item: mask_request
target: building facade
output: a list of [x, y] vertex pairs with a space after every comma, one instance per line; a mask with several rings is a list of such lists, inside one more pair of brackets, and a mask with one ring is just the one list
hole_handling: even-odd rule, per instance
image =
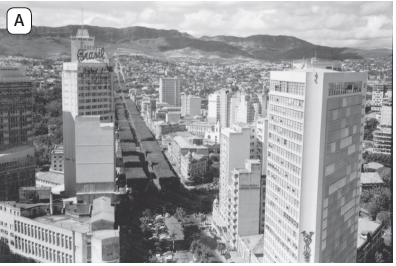
[[18, 196], [18, 189], [23, 186], [35, 186], [35, 162], [33, 142], [33, 126], [32, 122], [33, 102], [33, 87], [32, 80], [26, 76], [26, 67], [0, 67], [0, 200], [15, 200]]
[[182, 156], [181, 157], [181, 173], [183, 177], [190, 181], [196, 177], [203, 177], [204, 175], [208, 170], [208, 156], [203, 154], [199, 154], [194, 152], [189, 151], [186, 155]]
[[269, 126], [265, 212], [264, 261], [268, 263], [279, 262], [356, 262], [357, 229], [362, 145], [367, 73], [341, 72], [322, 69], [308, 69], [296, 71], [271, 72], [268, 117]]
[[371, 110], [374, 111], [381, 111], [381, 109], [384, 97], [384, 84], [381, 82], [375, 82], [374, 84], [373, 82], [372, 99]]
[[374, 145], [373, 152], [379, 153], [390, 154], [391, 154], [392, 150], [392, 102], [384, 102], [382, 107], [381, 108], [381, 123], [379, 127], [381, 129], [378, 131], [373, 131], [373, 137]]
[[159, 97], [159, 102], [161, 103], [165, 102], [171, 105], [171, 106], [180, 107], [180, 100], [181, 102], [180, 93], [180, 79], [176, 78], [160, 78]]
[[199, 115], [197, 116], [201, 115], [201, 98], [197, 96], [192, 95], [188, 95], [185, 93], [181, 93], [181, 115], [182, 117], [187, 116], [193, 117]]

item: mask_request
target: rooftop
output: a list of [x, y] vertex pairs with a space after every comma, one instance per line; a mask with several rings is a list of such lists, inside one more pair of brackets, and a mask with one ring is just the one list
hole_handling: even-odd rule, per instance
[[36, 179], [37, 179], [53, 183], [58, 184], [64, 184], [64, 173], [54, 172], [36, 172]]
[[362, 185], [367, 184], [383, 184], [384, 182], [380, 176], [378, 172], [362, 172], [361, 175], [361, 183]]
[[[245, 244], [250, 251], [254, 251], [256, 247], [256, 246], [260, 245], [260, 243], [264, 241], [264, 235], [262, 234], [258, 235], [247, 236], [241, 237], [241, 239]], [[263, 253], [263, 251], [260, 252]]]
[[367, 163], [367, 167], [373, 169], [378, 169], [383, 167], [385, 166], [381, 164], [376, 162], [369, 162], [371, 163]]
[[90, 231], [90, 217], [71, 218], [70, 216], [64, 215], [46, 215], [48, 216], [43, 216], [32, 219], [37, 222], [70, 230], [77, 231], [75, 232], [85, 233]]
[[358, 231], [357, 248], [360, 248], [366, 241], [366, 239], [364, 239], [361, 237], [361, 233], [366, 231], [373, 232], [380, 226], [381, 226], [381, 224], [375, 221], [370, 220], [363, 218], [359, 218], [358, 223]]
[[178, 144], [180, 148], [184, 149], [188, 148], [195, 149], [207, 149], [207, 147], [203, 146], [198, 146], [200, 145], [193, 144], [188, 141], [188, 139], [191, 139], [195, 137], [191, 137], [187, 139], [181, 136], [176, 136], [175, 138], [174, 136], [174, 141]]

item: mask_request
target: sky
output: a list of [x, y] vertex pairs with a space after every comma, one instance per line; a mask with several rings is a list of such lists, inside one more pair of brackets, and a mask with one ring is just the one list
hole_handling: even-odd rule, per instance
[[[80, 8], [84, 8], [83, 17], [84, 24], [88, 25], [121, 28], [133, 26], [141, 26], [159, 29], [175, 29], [189, 34], [195, 37], [223, 35], [242, 37], [261, 34], [293, 36], [315, 44], [336, 47], [392, 47], [393, 31], [393, 2], [317, 2], [313, 1], [301, 2], [268, 2], [264, 1], [250, 2], [196, 2], [188, 1], [172, 2], [168, 1], [152, 2], [120, 2], [78, 1], [66, 2], [56, 1], [34, 2], [0, 2], [0, 14], [5, 14], [10, 7], [27, 7], [31, 9], [33, 16], [33, 25], [54, 27], [81, 24], [82, 17]], [[0, 28], [6, 28], [6, 16], [0, 16]]]

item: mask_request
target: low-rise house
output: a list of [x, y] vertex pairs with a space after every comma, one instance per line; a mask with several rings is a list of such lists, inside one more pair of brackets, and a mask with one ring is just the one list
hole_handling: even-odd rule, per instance
[[362, 171], [360, 180], [361, 182], [361, 186], [363, 189], [372, 187], [377, 186], [381, 186], [385, 185], [385, 184], [380, 175], [378, 172], [363, 172]]

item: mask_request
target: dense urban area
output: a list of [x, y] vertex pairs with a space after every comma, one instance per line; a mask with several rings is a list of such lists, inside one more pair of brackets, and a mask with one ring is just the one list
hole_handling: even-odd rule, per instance
[[[117, 194], [114, 205], [114, 228], [119, 228], [119, 262], [223, 262], [262, 262], [263, 239], [264, 224], [260, 225], [260, 232], [251, 237], [239, 238], [233, 243], [245, 243], [242, 251], [229, 243], [233, 239], [227, 239], [211, 226], [215, 215], [213, 211], [219, 199], [220, 175], [222, 164], [220, 135], [216, 135], [217, 121], [207, 121], [210, 97], [218, 91], [229, 89], [235, 95], [267, 96], [270, 89], [270, 72], [293, 70], [293, 61], [270, 62], [255, 60], [228, 59], [221, 62], [184, 58], [168, 60], [140, 55], [116, 53], [114, 57], [114, 109], [115, 147], [116, 187], [121, 193]], [[380, 243], [369, 247], [370, 252], [358, 251], [357, 260], [364, 258], [364, 262], [393, 262], [392, 239], [392, 158], [391, 149], [379, 153], [381, 148], [389, 149], [378, 144], [379, 137], [391, 138], [383, 132], [384, 127], [381, 123], [381, 108], [392, 105], [393, 56], [341, 61], [342, 71], [368, 72], [366, 99], [360, 189], [359, 217], [379, 225], [360, 231], [358, 238], [365, 237], [363, 250], [370, 245], [370, 238], [380, 231]], [[36, 186], [41, 176], [51, 173], [52, 156], [64, 142], [62, 103], [62, 79], [63, 63], [72, 61], [69, 55], [60, 55], [46, 58], [29, 58], [21, 56], [0, 56], [0, 66], [26, 67], [26, 76], [33, 80], [33, 109], [32, 115], [34, 155], [36, 168]], [[200, 99], [199, 113], [193, 116], [176, 114], [181, 109], [172, 109], [173, 105], [158, 105], [154, 111], [152, 101], [160, 97], [160, 78], [177, 78], [180, 82], [180, 93]], [[1, 241], [0, 252], [0, 262], [24, 261], [23, 257], [14, 256]], [[200, 168], [200, 161], [204, 167], [195, 174], [185, 174], [185, 164]], [[378, 83], [382, 85], [381, 106], [375, 101]], [[263, 118], [266, 107], [258, 99], [253, 105], [259, 103], [259, 113]], [[262, 158], [255, 156], [246, 167], [254, 167], [254, 159]], [[257, 116], [248, 122], [261, 121]], [[182, 155], [177, 158], [175, 148]], [[254, 150], [258, 155], [260, 147]], [[67, 181], [59, 181], [56, 186]], [[254, 129], [259, 130], [256, 123]], [[57, 262], [65, 262], [58, 258]]]

